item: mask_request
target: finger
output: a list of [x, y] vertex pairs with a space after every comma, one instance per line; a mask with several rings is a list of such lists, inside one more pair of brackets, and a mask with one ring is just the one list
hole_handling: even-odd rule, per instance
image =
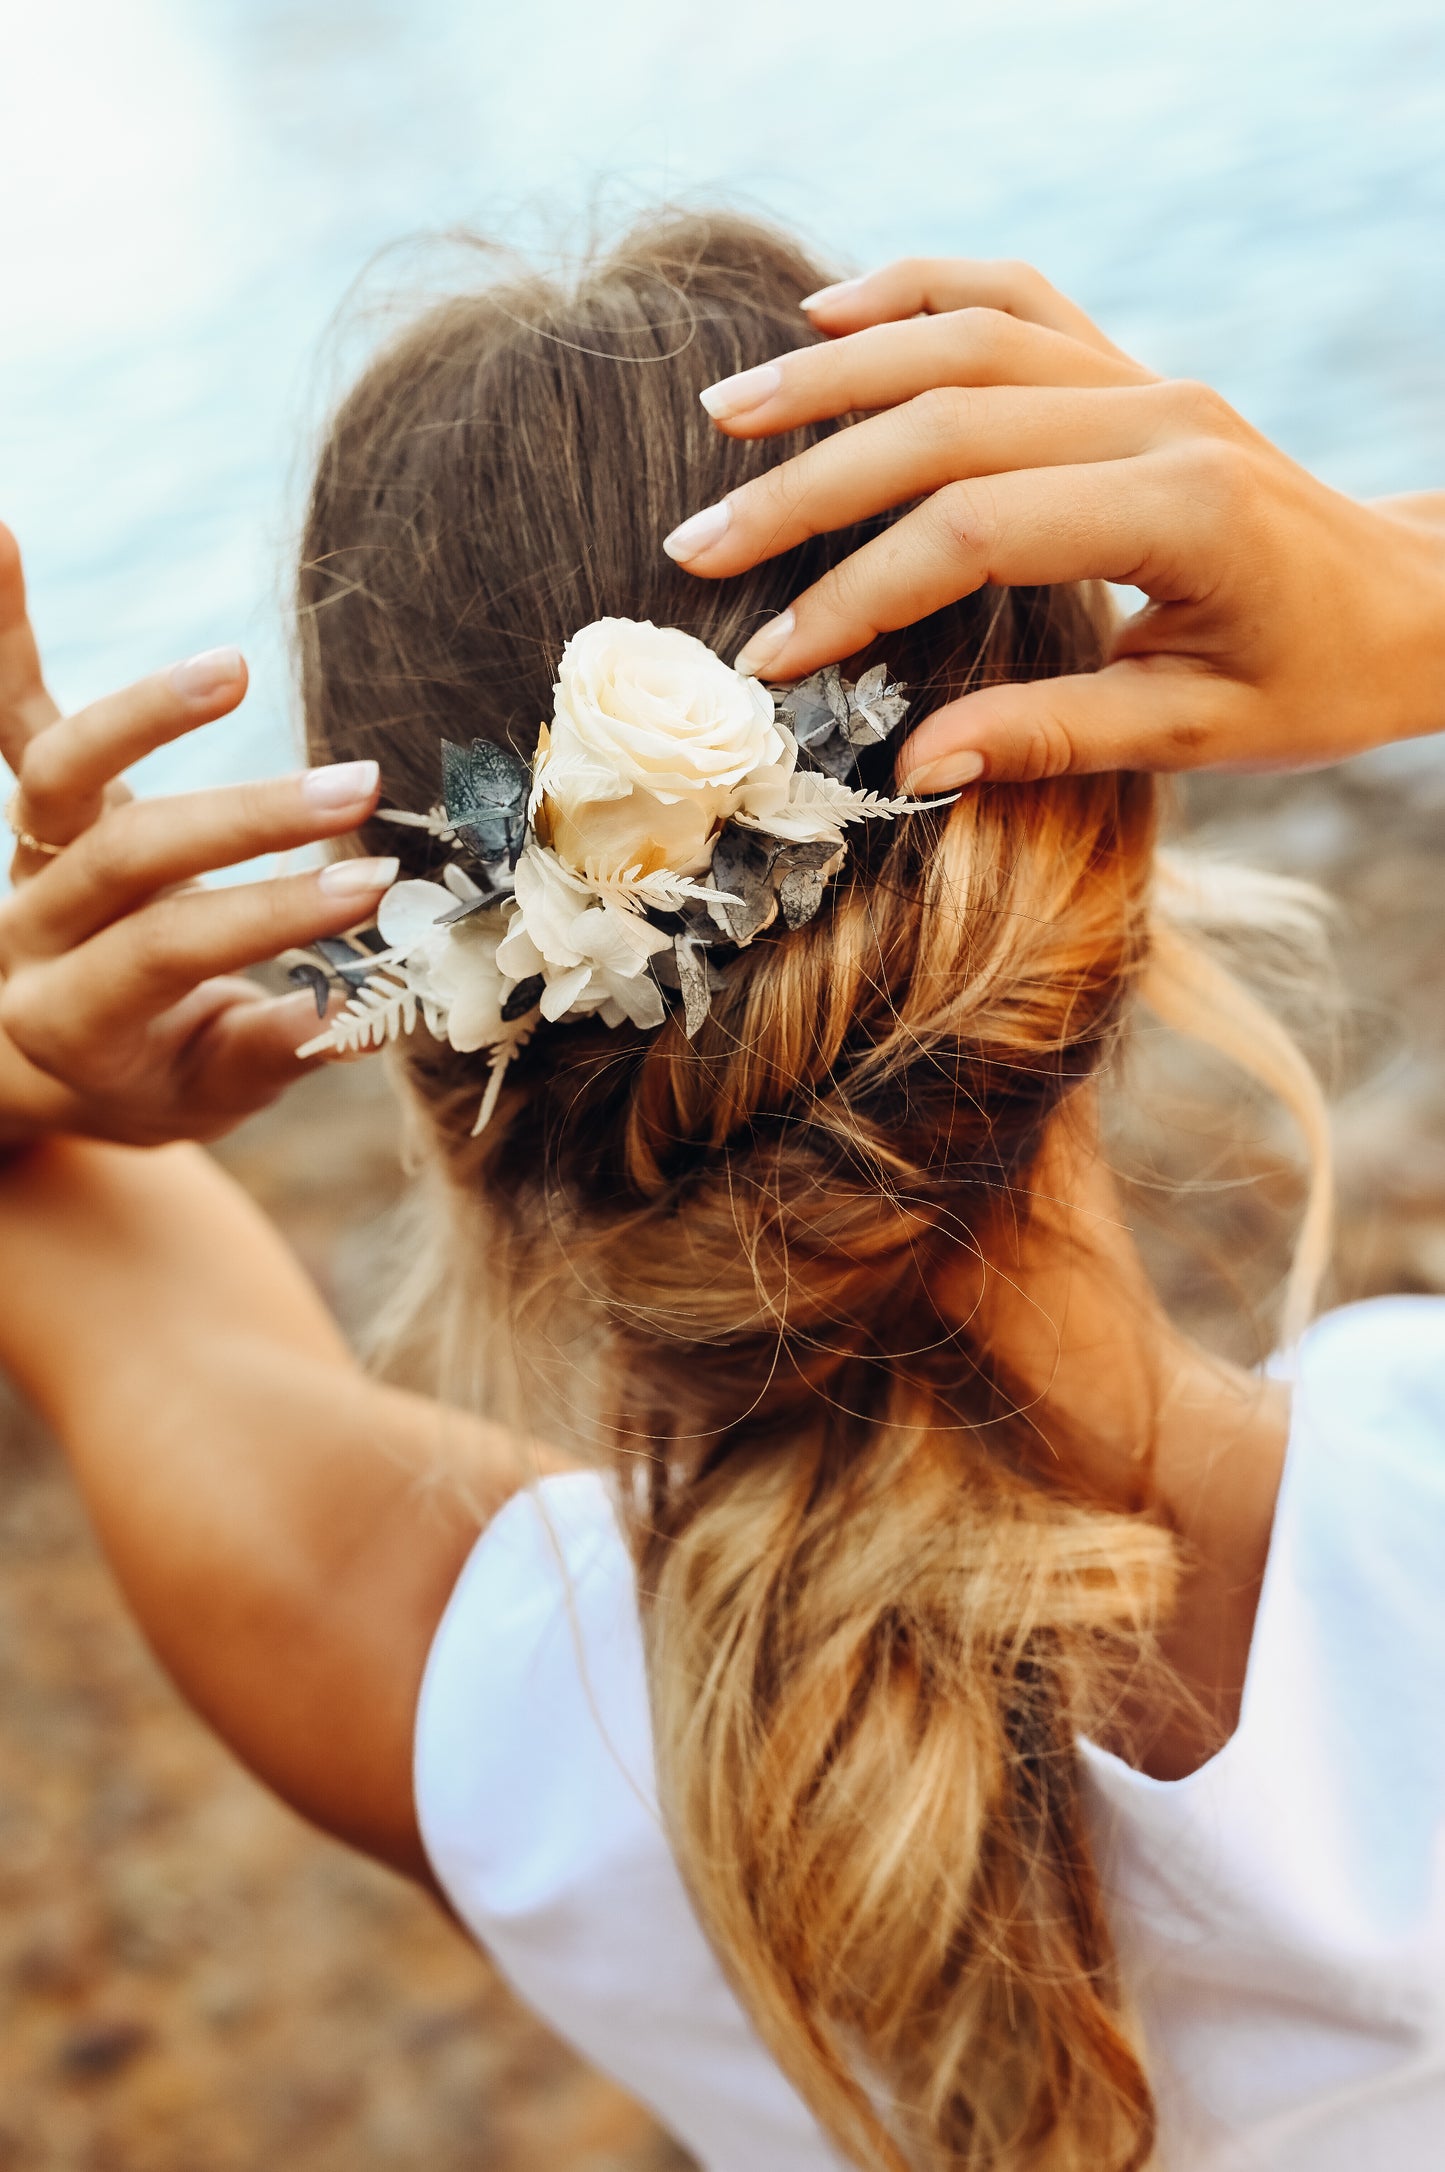
[[972, 307], [989, 308], [1058, 331], [1121, 360], [1130, 360], [1077, 305], [1068, 299], [1032, 266], [1017, 261], [958, 258], [912, 258], [895, 261], [870, 273], [829, 286], [806, 298], [801, 305], [815, 325], [835, 336], [878, 323]]
[[760, 437], [790, 430], [808, 422], [892, 406], [937, 386], [1033, 385], [1090, 387], [1151, 381], [1151, 374], [1132, 362], [1063, 333], [979, 306], [938, 315], [876, 325], [828, 343], [808, 345], [707, 387], [699, 397], [710, 416], [733, 436]]
[[976, 389], [948, 386], [933, 389], [807, 448], [683, 523], [662, 547], [690, 572], [705, 578], [728, 577], [813, 537], [866, 519], [958, 480], [996, 475], [1015, 469], [1061, 467], [1074, 462], [1116, 461], [1151, 448], [1171, 427], [1172, 406], [1166, 386], [1145, 386], [1088, 390], [1004, 386]]
[[301, 775], [165, 798], [133, 801], [110, 811], [0, 909], [0, 960], [54, 955], [73, 948], [159, 893], [213, 870], [338, 835], [358, 826], [373, 811], [379, 791], [378, 764], [366, 761], [316, 769]]
[[1187, 659], [1116, 662], [1096, 673], [990, 688], [962, 698], [931, 714], [903, 746], [897, 766], [902, 788], [927, 795], [982, 781], [1036, 781], [1065, 774], [1124, 769], [1179, 771], [1237, 759], [1249, 740], [1249, 691]]
[[161, 746], [237, 708], [247, 689], [247, 669], [236, 648], [221, 648], [198, 655], [50, 723], [25, 743], [17, 765], [24, 826], [49, 843], [67, 845], [97, 819], [106, 787], [134, 762]]
[[340, 933], [370, 918], [398, 871], [397, 859], [340, 861], [318, 872], [214, 891], [197, 890], [154, 901], [78, 948], [11, 974], [0, 991], [0, 1022], [22, 1052], [43, 1069], [65, 1076], [78, 1066], [90, 1068], [112, 1038], [126, 1036], [182, 1001], [203, 982], [255, 966], [290, 948]]
[[315, 1003], [309, 991], [234, 1005], [220, 1016], [206, 1036], [205, 1074], [224, 1081], [227, 1098], [239, 1090], [249, 1106], [254, 1094], [266, 1099], [308, 1072], [346, 1059], [325, 1051], [300, 1060], [297, 1051], [319, 1034]]
[[773, 679], [795, 678], [866, 648], [878, 635], [912, 623], [987, 584], [1034, 586], [1092, 578], [1140, 587], [1159, 601], [1188, 601], [1213, 583], [1229, 525], [1202, 494], [1192, 496], [1180, 486], [1189, 472], [1158, 454], [1082, 466], [1036, 469], [949, 484], [843, 561], [797, 599], [792, 608], [751, 635], [736, 668]]
[[59, 713], [44, 683], [37, 643], [29, 620], [21, 554], [12, 530], [0, 523], [0, 756], [15, 771], [25, 742], [54, 719]]

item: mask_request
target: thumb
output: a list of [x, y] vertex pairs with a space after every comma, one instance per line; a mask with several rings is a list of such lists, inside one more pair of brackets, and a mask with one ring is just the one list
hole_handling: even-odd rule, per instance
[[904, 744], [897, 764], [900, 785], [920, 796], [984, 780], [1031, 782], [1060, 775], [1122, 769], [1173, 771], [1201, 767], [1226, 758], [1244, 688], [1179, 658], [1124, 659], [1092, 673], [986, 688], [932, 712]]
[[232, 1002], [209, 1019], [204, 1036], [204, 1070], [214, 1085], [215, 1099], [229, 1108], [264, 1105], [308, 1073], [338, 1058], [322, 1055], [298, 1062], [298, 1050], [321, 1032], [313, 996], [307, 991], [270, 998], [254, 993], [250, 999]]

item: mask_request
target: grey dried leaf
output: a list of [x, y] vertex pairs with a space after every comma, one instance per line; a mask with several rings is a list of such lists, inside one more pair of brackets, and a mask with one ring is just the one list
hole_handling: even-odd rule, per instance
[[875, 664], [854, 685], [843, 679], [837, 665], [830, 665], [776, 696], [778, 718], [791, 730], [810, 765], [845, 783], [853, 776], [859, 750], [884, 742], [900, 723], [909, 706], [900, 685], [889, 683], [886, 664]]
[[350, 992], [354, 993], [362, 987], [376, 967], [367, 952], [385, 947], [375, 930], [368, 930], [360, 938], [334, 937], [319, 937], [311, 947], [320, 956], [328, 970], [342, 981]]
[[818, 913], [827, 884], [843, 863], [846, 849], [825, 841], [787, 844], [777, 855], [772, 872], [779, 905], [788, 929], [795, 930], [807, 924]]
[[480, 891], [474, 896], [463, 900], [446, 912], [438, 916], [436, 924], [442, 926], [456, 925], [480, 911], [495, 907], [502, 892]]
[[800, 745], [810, 750], [825, 740], [840, 726], [846, 724], [849, 711], [848, 698], [837, 665], [830, 665], [799, 682], [778, 698], [778, 713]]
[[687, 1039], [692, 1040], [708, 1016], [710, 1008], [709, 974], [705, 954], [698, 942], [681, 932], [674, 938], [674, 959], [684, 1007], [684, 1029]]
[[327, 1011], [331, 984], [330, 975], [320, 966], [306, 961], [290, 966], [287, 978], [299, 987], [307, 987], [312, 991], [318, 1019], [324, 1019]]
[[452, 830], [481, 864], [501, 863], [514, 868], [525, 841], [531, 774], [528, 765], [509, 749], [478, 738], [465, 748], [446, 740], [441, 743], [444, 810]]
[[779, 842], [765, 834], [731, 822], [724, 826], [714, 851], [712, 874], [716, 888], [733, 893], [743, 901], [738, 906], [715, 902], [709, 907], [715, 920], [739, 947], [745, 947], [777, 917], [778, 905], [770, 877]]

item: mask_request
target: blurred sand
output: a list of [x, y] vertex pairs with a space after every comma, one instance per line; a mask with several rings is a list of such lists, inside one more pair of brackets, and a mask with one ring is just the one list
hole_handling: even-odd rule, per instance
[[[50, 1448], [23, 1412], [5, 1402], [0, 1423], [0, 2172], [555, 2172], [676, 2172], [687, 2163], [630, 2104], [561, 2049], [424, 1899], [304, 1829], [232, 1765], [172, 1696], [122, 1613]], [[1324, 881], [1347, 905], [1340, 957], [1355, 1016], [1342, 1041], [1338, 1130], [1344, 1189], [1335, 1300], [1393, 1289], [1445, 1289], [1445, 766], [1404, 762], [1285, 782], [1214, 782], [1190, 794], [1193, 822], [1221, 848]], [[357, 1319], [385, 1240], [379, 1218], [398, 1193], [393, 1117], [379, 1076], [357, 1069], [308, 1084], [228, 1144], [223, 1159], [276, 1216], [345, 1320]], [[1196, 1218], [1206, 1249], [1159, 1254], [1173, 1292], [1201, 1323], [1229, 1337], [1235, 1295], [1260, 1296], [1280, 1262], [1278, 1214], [1298, 1193], [1279, 1161], [1276, 1126], [1231, 1095], [1199, 1093], [1184, 1141], [1159, 1148], [1159, 1166], [1205, 1176]]]

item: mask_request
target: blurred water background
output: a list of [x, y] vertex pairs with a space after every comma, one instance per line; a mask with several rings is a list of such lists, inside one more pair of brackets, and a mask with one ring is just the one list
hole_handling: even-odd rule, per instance
[[69, 706], [192, 649], [239, 640], [253, 661], [254, 688], [241, 715], [151, 760], [151, 787], [258, 774], [295, 760], [296, 730], [284, 641], [286, 570], [314, 427], [367, 326], [337, 338], [336, 315], [368, 264], [370, 289], [425, 280], [432, 260], [405, 242], [466, 222], [509, 241], [564, 246], [597, 201], [616, 217], [660, 197], [744, 202], [798, 224], [846, 269], [910, 250], [1033, 258], [1153, 366], [1207, 378], [1291, 452], [1343, 487], [1369, 494], [1445, 481], [1445, 17], [1437, 0], [1216, 0], [1208, 9], [1146, 0], [912, 0], [883, 9], [854, 0], [738, 0], [724, 9], [685, 0], [534, 0], [526, 7], [444, 0], [0, 0], [0, 508], [26, 549], [35, 614], [59, 699]]

